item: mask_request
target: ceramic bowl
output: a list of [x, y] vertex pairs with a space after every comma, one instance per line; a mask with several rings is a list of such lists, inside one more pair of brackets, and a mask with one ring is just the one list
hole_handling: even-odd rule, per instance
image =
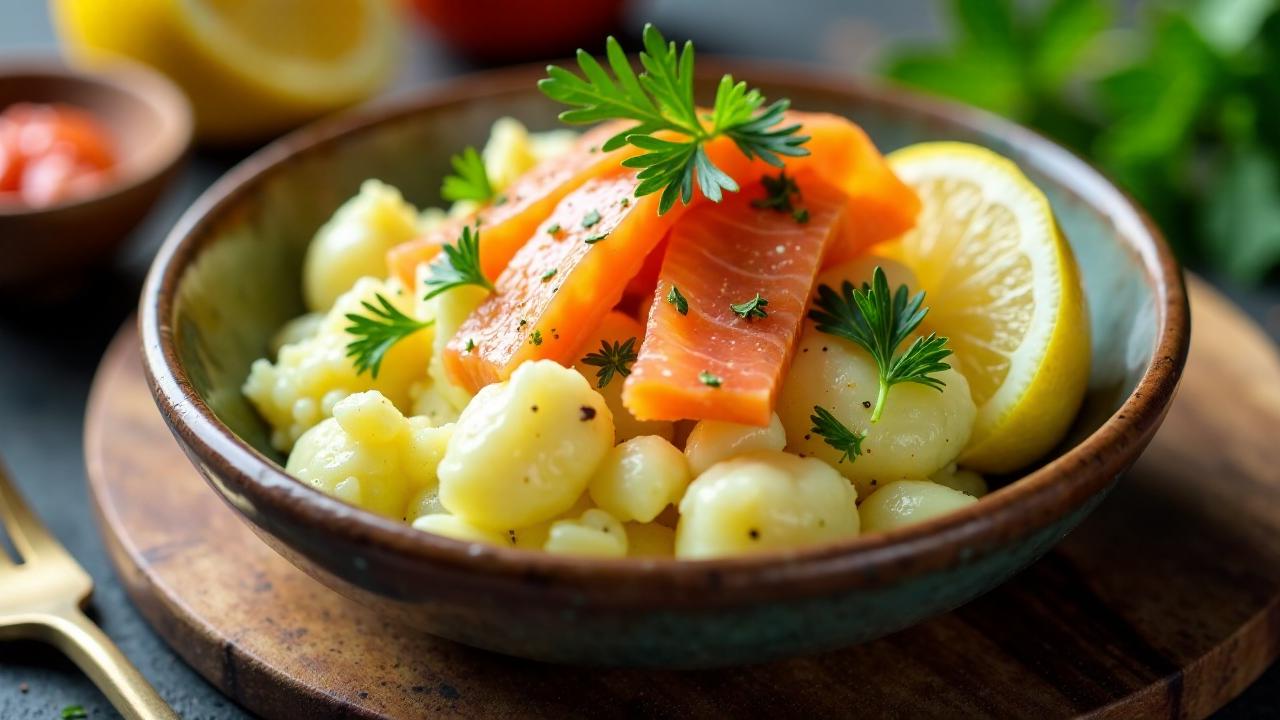
[[88, 111], [106, 127], [115, 142], [119, 161], [112, 178], [101, 190], [47, 207], [31, 208], [9, 203], [0, 204], [0, 282], [0, 291], [55, 291], [67, 284], [74, 284], [89, 269], [107, 260], [154, 204], [174, 174], [191, 141], [192, 121], [189, 105], [180, 90], [160, 74], [135, 64], [117, 60], [91, 69], [73, 67], [52, 59], [0, 59], [0, 110], [19, 102], [66, 103]]
[[982, 112], [893, 90], [739, 64], [728, 68], [774, 97], [788, 95], [799, 109], [840, 113], [861, 123], [884, 151], [923, 140], [953, 139], [980, 143], [1010, 157], [1048, 194], [1081, 265], [1094, 341], [1088, 398], [1069, 437], [1046, 462], [958, 512], [907, 528], [796, 551], [712, 561], [608, 560], [565, 557], [471, 544], [420, 532], [338, 501], [289, 477], [269, 444], [267, 428], [238, 390], [254, 359], [264, 356], [274, 330], [302, 311], [299, 270], [306, 244], [320, 224], [370, 176], [398, 186], [419, 206], [434, 206], [450, 152], [484, 142], [491, 121], [510, 114], [537, 128], [554, 128], [556, 108], [533, 88], [540, 70], [520, 69], [475, 76], [391, 106], [301, 130], [260, 151], [217, 182], [185, 215], [160, 250], [142, 295], [140, 320], [146, 368], [156, 401], [182, 447], [222, 499], [234, 507], [267, 543], [322, 582], [398, 621], [462, 643], [529, 658], [569, 663], [698, 667], [747, 663], [844, 646], [884, 635], [960, 605], [998, 584], [1043, 554], [1086, 516], [1141, 453], [1163, 419], [1186, 359], [1189, 317], [1181, 271], [1156, 230], [1135, 205], [1089, 165], [1041, 136]]

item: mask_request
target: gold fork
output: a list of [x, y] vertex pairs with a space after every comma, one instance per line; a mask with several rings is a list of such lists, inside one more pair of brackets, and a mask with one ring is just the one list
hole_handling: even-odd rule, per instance
[[22, 561], [16, 564], [0, 546], [0, 640], [29, 639], [51, 643], [68, 655], [93, 681], [122, 715], [131, 720], [174, 719], [178, 717], [148, 682], [110, 640], [81, 610], [93, 591], [92, 579], [27, 508], [0, 464], [0, 534], [6, 531]]

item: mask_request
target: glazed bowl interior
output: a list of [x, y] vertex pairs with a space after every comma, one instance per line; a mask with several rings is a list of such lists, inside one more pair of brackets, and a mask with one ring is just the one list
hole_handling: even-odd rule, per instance
[[[1081, 160], [1039, 136], [986, 114], [889, 90], [736, 64], [732, 72], [802, 109], [842, 114], [861, 124], [884, 152], [926, 140], [960, 140], [984, 145], [1013, 159], [1047, 195], [1078, 258], [1089, 304], [1093, 354], [1087, 398], [1067, 439], [1039, 465], [1017, 478], [997, 478], [998, 490], [959, 511], [887, 533], [873, 533], [817, 547], [698, 562], [651, 559], [613, 560], [562, 556], [465, 543], [416, 530], [343, 503], [287, 476], [264, 422], [240, 392], [252, 361], [267, 355], [270, 338], [283, 323], [303, 312], [299, 268], [312, 233], [369, 177], [395, 185], [418, 207], [435, 206], [451, 153], [484, 142], [493, 120], [511, 115], [536, 130], [557, 128], [556, 107], [534, 88], [542, 70], [514, 69], [476, 77], [402, 102], [300, 131], [262, 150], [218, 182], [181, 220], [159, 253], [143, 294], [140, 319], [148, 377], [159, 405], [180, 443], [207, 479], [271, 546], [323, 582], [406, 623], [466, 643], [524, 657], [577, 663], [706, 666], [746, 662], [842, 646], [889, 633], [974, 598], [1041, 555], [1087, 515], [1146, 445], [1163, 417], [1187, 354], [1188, 318], [1180, 271], [1154, 229], [1128, 199]], [[704, 91], [728, 67], [701, 77]]]

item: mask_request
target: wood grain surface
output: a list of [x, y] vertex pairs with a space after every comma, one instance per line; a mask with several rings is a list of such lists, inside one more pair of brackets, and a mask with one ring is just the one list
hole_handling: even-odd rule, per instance
[[132, 325], [123, 329], [100, 368], [88, 411], [86, 439], [90, 484], [107, 547], [136, 604], [161, 635], [194, 667], [236, 702], [266, 717], [807, 717], [830, 716], [938, 718], [969, 717], [1204, 717], [1240, 692], [1280, 653], [1280, 361], [1271, 342], [1204, 283], [1192, 282], [1194, 325], [1191, 355], [1179, 396], [1152, 447], [1096, 513], [1052, 552], [1006, 585], [952, 613], [877, 642], [825, 655], [755, 667], [703, 672], [580, 670], [505, 658], [402, 630], [320, 585], [270, 550], [201, 480], [169, 435], [145, 387]]

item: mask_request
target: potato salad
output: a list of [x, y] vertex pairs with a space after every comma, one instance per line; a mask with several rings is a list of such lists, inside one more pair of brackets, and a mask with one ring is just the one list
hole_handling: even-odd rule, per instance
[[554, 67], [538, 89], [569, 108], [560, 118], [587, 130], [533, 133], [511, 117], [494, 123], [487, 144], [454, 154], [440, 191], [449, 208], [416, 209], [396, 188], [371, 178], [313, 236], [302, 267], [304, 314], [284, 325], [251, 368], [242, 390], [258, 410], [293, 476], [323, 493], [433, 535], [518, 550], [587, 557], [700, 560], [840, 543], [866, 533], [890, 533], [967, 508], [989, 492], [985, 475], [1006, 476], [1039, 460], [1064, 438], [1082, 400], [1089, 369], [1088, 321], [1074, 259], [1043, 195], [1011, 162], [981, 147], [929, 142], [884, 156], [857, 124], [836, 115], [798, 111], [726, 76], [710, 109], [694, 106], [686, 59], [650, 25], [638, 77], [612, 38], [607, 69], [581, 53], [579, 72]]

